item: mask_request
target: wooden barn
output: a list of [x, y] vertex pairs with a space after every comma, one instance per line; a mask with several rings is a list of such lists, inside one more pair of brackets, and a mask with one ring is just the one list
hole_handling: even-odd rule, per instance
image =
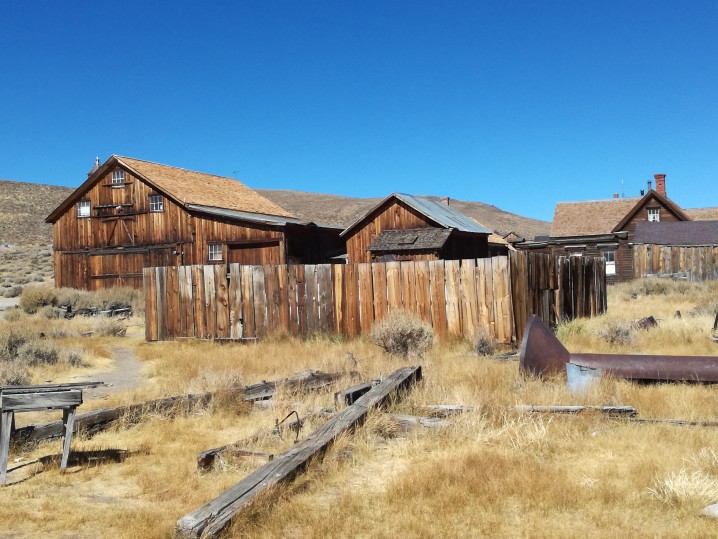
[[48, 216], [46, 221], [53, 224], [55, 283], [58, 287], [97, 289], [120, 285], [141, 287], [143, 267], [227, 263], [255, 264], [322, 263], [343, 252], [340, 228], [318, 225], [295, 218], [282, 208], [236, 180], [131, 158], [113, 155], [101, 166], [98, 161], [85, 182]]
[[341, 233], [346, 242], [348, 264], [380, 261], [458, 259], [485, 258], [489, 255], [488, 238], [490, 231], [448, 205], [428, 197], [393, 193], [359, 218]]

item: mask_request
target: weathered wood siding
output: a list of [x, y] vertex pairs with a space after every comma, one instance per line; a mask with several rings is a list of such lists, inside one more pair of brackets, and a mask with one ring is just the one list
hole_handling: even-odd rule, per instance
[[406, 309], [430, 324], [438, 337], [473, 337], [479, 328], [485, 329], [501, 343], [519, 342], [529, 315], [534, 313], [550, 324], [580, 316], [593, 316], [606, 310], [606, 282], [601, 259], [552, 257], [535, 253], [512, 253], [510, 258], [501, 257], [447, 261], [412, 261], [368, 264], [251, 266], [229, 265], [148, 268], [144, 270], [146, 305], [146, 337], [148, 341], [182, 338], [218, 338], [261, 337], [274, 330], [302, 336], [317, 333], [340, 333], [349, 337], [367, 334], [373, 325], [393, 310]]
[[692, 281], [718, 280], [718, 245], [702, 246], [670, 246], [643, 244], [633, 245], [633, 259], [634, 277], [678, 275]]
[[90, 217], [78, 217], [76, 204], [68, 208], [53, 225], [55, 286], [94, 289], [120, 285], [142, 287], [142, 269], [146, 267], [181, 265], [209, 264], [209, 244], [220, 244], [222, 248], [222, 261], [247, 265], [284, 264], [288, 262], [321, 262], [340, 249], [338, 233], [315, 227], [293, 225], [290, 242], [284, 227], [234, 221], [201, 214], [192, 214], [163, 194], [163, 209], [159, 212], [150, 212], [150, 196], [161, 194], [125, 169], [125, 183], [121, 186], [111, 184], [112, 171], [100, 178], [78, 199], [90, 201]]

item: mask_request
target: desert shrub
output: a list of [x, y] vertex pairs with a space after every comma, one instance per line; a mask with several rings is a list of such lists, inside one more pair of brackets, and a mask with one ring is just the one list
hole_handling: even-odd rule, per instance
[[21, 318], [22, 314], [21, 310], [16, 308], [5, 309], [3, 316], [4, 320], [8, 322], [17, 322]]
[[144, 311], [144, 300], [143, 291], [126, 287], [117, 287], [93, 292], [69, 288], [61, 288], [56, 291], [57, 295], [57, 305], [69, 305], [73, 311], [80, 309], [89, 309], [106, 310], [124, 308], [129, 308], [135, 313], [139, 313]]
[[48, 319], [58, 319], [62, 313], [60, 310], [51, 305], [46, 305], [38, 310], [38, 315]]
[[21, 327], [13, 326], [0, 329], [0, 361], [11, 361], [17, 359], [18, 351], [26, 342], [37, 338], [37, 334], [30, 330]]
[[23, 290], [23, 287], [18, 285], [11, 285], [3, 292], [3, 296], [7, 298], [12, 298], [20, 296]]
[[55, 305], [57, 302], [57, 297], [56, 290], [48, 286], [39, 285], [35, 286], [27, 287], [24, 288], [20, 298], [20, 308], [29, 314], [34, 314], [41, 308], [50, 305]]
[[64, 351], [63, 356], [63, 360], [67, 362], [70, 366], [77, 367], [85, 366], [84, 357], [84, 353], [82, 349], [78, 348], [71, 348]]
[[496, 341], [494, 335], [489, 331], [482, 327], [477, 328], [474, 340], [474, 349], [476, 354], [482, 356], [491, 356], [495, 353], [496, 347]]
[[0, 385], [25, 385], [30, 383], [30, 378], [29, 373], [26, 367], [16, 362], [10, 361], [0, 361]]
[[53, 342], [45, 340], [35, 339], [25, 343], [18, 349], [17, 356], [17, 361], [22, 364], [33, 366], [47, 364], [55, 364], [60, 360], [61, 354], [61, 348]]
[[634, 341], [636, 334], [635, 326], [630, 322], [619, 320], [607, 320], [597, 331], [599, 337], [612, 345], [627, 345]]
[[96, 335], [122, 337], [126, 335], [127, 329], [127, 325], [123, 321], [116, 319], [105, 319], [99, 323], [96, 329]]
[[372, 327], [370, 334], [370, 338], [373, 343], [379, 346], [386, 352], [392, 355], [403, 357], [420, 355], [433, 345], [434, 339], [431, 327], [412, 314], [401, 310], [391, 312], [385, 319]]

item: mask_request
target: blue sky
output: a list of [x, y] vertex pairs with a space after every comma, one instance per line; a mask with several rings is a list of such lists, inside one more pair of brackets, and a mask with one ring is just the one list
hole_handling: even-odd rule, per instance
[[658, 171], [667, 174], [667, 194], [684, 207], [718, 206], [718, 2], [700, 1], [442, 1], [135, 2], [33, 1], [3, 2], [0, 8], [0, 178], [70, 186], [79, 185], [98, 154], [103, 161], [113, 153], [237, 178], [252, 187], [380, 197], [396, 191], [480, 201], [528, 216], [550, 220], [556, 201], [608, 198], [616, 191], [634, 197]]

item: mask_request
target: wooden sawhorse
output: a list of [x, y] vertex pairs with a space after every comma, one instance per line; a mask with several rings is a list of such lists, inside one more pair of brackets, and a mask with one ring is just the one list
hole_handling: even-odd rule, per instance
[[0, 388], [0, 486], [4, 486], [7, 481], [7, 467], [11, 432], [14, 426], [14, 413], [19, 412], [40, 411], [58, 409], [63, 410], [64, 441], [60, 469], [65, 470], [68, 462], [76, 408], [83, 403], [81, 386], [92, 385], [90, 384], [58, 384], [60, 385], [4, 387]]

